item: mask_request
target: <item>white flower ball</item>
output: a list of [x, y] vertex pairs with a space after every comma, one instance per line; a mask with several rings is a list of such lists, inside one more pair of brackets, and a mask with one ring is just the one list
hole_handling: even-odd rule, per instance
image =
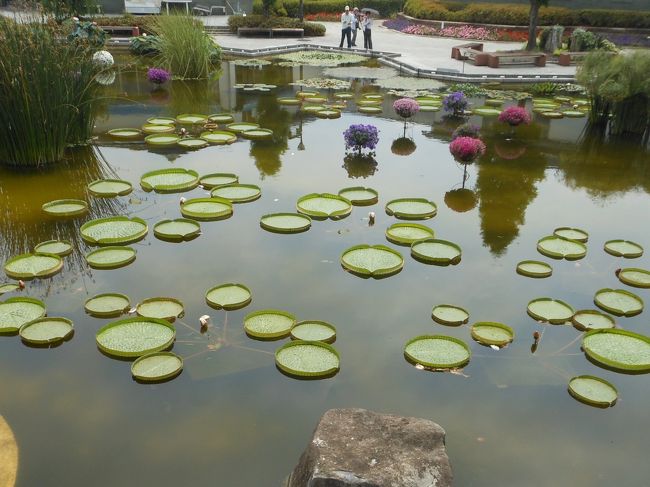
[[95, 64], [103, 68], [107, 68], [114, 65], [114, 59], [110, 52], [105, 50], [101, 50], [94, 53], [92, 59]]

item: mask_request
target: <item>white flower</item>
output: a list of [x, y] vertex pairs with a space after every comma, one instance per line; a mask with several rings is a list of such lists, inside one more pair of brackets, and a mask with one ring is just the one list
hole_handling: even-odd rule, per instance
[[107, 68], [114, 65], [114, 59], [110, 52], [105, 50], [101, 50], [94, 53], [92, 59], [95, 64], [103, 68]]

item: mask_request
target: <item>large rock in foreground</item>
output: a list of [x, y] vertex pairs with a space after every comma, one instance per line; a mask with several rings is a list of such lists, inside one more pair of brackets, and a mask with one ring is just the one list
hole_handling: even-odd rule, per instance
[[362, 409], [331, 409], [323, 415], [314, 433], [311, 441], [288, 480], [287, 487], [451, 487], [453, 476], [445, 446], [445, 431], [437, 424], [429, 420], [376, 413]]

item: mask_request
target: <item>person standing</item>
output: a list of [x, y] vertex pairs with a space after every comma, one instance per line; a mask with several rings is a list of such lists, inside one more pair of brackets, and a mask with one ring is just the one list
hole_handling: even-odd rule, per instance
[[345, 10], [341, 17], [341, 26], [342, 30], [341, 39], [340, 43], [339, 48], [343, 48], [344, 39], [347, 39], [347, 47], [351, 49], [351, 28], [353, 20], [353, 16], [350, 12], [349, 6], [345, 6]]
[[352, 30], [352, 46], [356, 47], [356, 45], [357, 31], [361, 28], [360, 25], [360, 13], [358, 7], [354, 7], [353, 12], [353, 20], [351, 28]]
[[364, 48], [371, 50], [373, 49], [372, 44], [371, 34], [372, 26], [372, 13], [369, 11], [367, 11], [364, 16], [362, 22], [362, 27], [364, 39]]

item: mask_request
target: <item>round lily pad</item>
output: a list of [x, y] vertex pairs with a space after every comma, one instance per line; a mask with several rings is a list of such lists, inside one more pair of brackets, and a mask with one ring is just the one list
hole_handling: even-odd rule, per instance
[[357, 106], [357, 111], [361, 113], [368, 114], [377, 114], [382, 113], [383, 110], [381, 106]]
[[552, 258], [559, 259], [576, 260], [584, 257], [587, 252], [587, 248], [583, 243], [557, 236], [548, 236], [539, 240], [537, 244], [537, 250], [544, 255]]
[[390, 201], [386, 205], [385, 210], [388, 215], [403, 219], [410, 219], [414, 220], [431, 218], [435, 216], [437, 212], [437, 206], [432, 202], [422, 198], [402, 198]]
[[136, 380], [143, 382], [162, 382], [176, 377], [182, 372], [183, 366], [183, 359], [179, 356], [171, 352], [156, 352], [142, 356], [135, 360], [131, 366], [131, 373]]
[[308, 230], [311, 226], [312, 221], [310, 217], [296, 213], [276, 213], [274, 214], [268, 214], [261, 217], [260, 222], [261, 227], [269, 231], [279, 233], [298, 233]]
[[322, 342], [297, 340], [286, 344], [281, 347], [276, 351], [275, 356], [276, 365], [280, 370], [289, 375], [301, 378], [322, 378], [329, 377], [337, 373], [340, 367], [340, 360], [337, 352], [332, 346]]
[[20, 327], [19, 333], [22, 340], [28, 343], [37, 345], [58, 343], [66, 339], [74, 333], [72, 321], [68, 319], [59, 317], [44, 317], [28, 323]]
[[636, 315], [642, 312], [643, 308], [643, 300], [638, 296], [625, 290], [616, 290], [607, 288], [597, 291], [594, 300], [595, 304], [602, 309], [617, 316], [624, 316], [628, 317]]
[[136, 257], [136, 250], [127, 246], [110, 246], [90, 251], [85, 257], [86, 261], [91, 268], [98, 269], [116, 269], [127, 265], [133, 262]]
[[561, 112], [565, 117], [572, 118], [581, 118], [586, 116], [586, 114], [584, 111], [576, 110], [565, 110]]
[[143, 220], [137, 217], [129, 218], [125, 216], [118, 216], [92, 220], [81, 226], [80, 231], [82, 238], [87, 242], [93, 244], [105, 245], [124, 244], [136, 242], [145, 237], [148, 231], [147, 223]]
[[364, 99], [366, 98], [359, 100], [355, 103], [359, 107], [377, 106], [380, 106], [382, 102], [381, 100], [371, 99]]
[[268, 309], [270, 310], [262, 310], [250, 313], [244, 319], [244, 329], [248, 335], [255, 338], [268, 339], [283, 338], [289, 336], [291, 328], [295, 325], [296, 321], [295, 317], [291, 314], [283, 311]]
[[605, 243], [604, 248], [605, 251], [610, 254], [618, 257], [631, 258], [636, 258], [643, 255], [643, 247], [636, 243], [624, 240], [610, 240]]
[[301, 107], [301, 111], [306, 113], [310, 113], [314, 114], [327, 108], [323, 105], [317, 104], [305, 104]]
[[405, 356], [410, 362], [434, 369], [451, 369], [463, 366], [469, 362], [471, 355], [471, 351], [465, 342], [456, 338], [442, 335], [424, 335], [413, 338], [407, 342], [404, 351]]
[[42, 210], [49, 215], [58, 216], [75, 216], [85, 214], [88, 210], [88, 205], [85, 201], [76, 199], [63, 199], [59, 200], [51, 201], [42, 205]]
[[109, 136], [115, 139], [122, 140], [131, 140], [140, 138], [142, 135], [142, 131], [138, 129], [134, 128], [115, 128], [117, 129], [112, 129], [107, 132]]
[[527, 310], [530, 316], [537, 320], [548, 322], [552, 324], [562, 324], [570, 320], [574, 314], [574, 311], [572, 307], [563, 301], [550, 298], [539, 298], [529, 302]]
[[191, 125], [199, 124], [203, 124], [207, 122], [209, 118], [205, 115], [199, 114], [181, 114], [176, 117], [176, 122], [180, 124]]
[[157, 125], [174, 125], [176, 124], [176, 120], [174, 118], [164, 117], [152, 117], [147, 119], [147, 123]]
[[514, 332], [511, 327], [501, 323], [495, 322], [478, 322], [471, 326], [471, 335], [474, 340], [484, 345], [495, 345], [499, 347], [503, 347], [513, 341], [514, 337]]
[[145, 191], [154, 191], [162, 193], [167, 193], [187, 191], [196, 188], [199, 183], [199, 176], [196, 171], [182, 168], [170, 168], [147, 172], [141, 176], [140, 184]]
[[388, 247], [381, 245], [369, 246], [371, 245], [357, 245], [346, 250], [341, 257], [341, 263], [344, 268], [354, 274], [364, 277], [371, 277], [378, 278], [391, 276], [401, 271], [404, 263], [402, 255], [398, 252]]
[[239, 179], [237, 175], [229, 173], [213, 173], [201, 177], [199, 182], [201, 186], [207, 189], [211, 189], [220, 186], [237, 183]]
[[10, 292], [16, 291], [17, 290], [21, 288], [18, 284], [10, 283], [6, 283], [4, 284], [0, 284], [0, 295]]
[[349, 187], [343, 189], [338, 192], [338, 195], [346, 199], [356, 206], [364, 206], [376, 204], [378, 200], [378, 192], [374, 189], [362, 187]]
[[33, 252], [37, 253], [54, 254], [60, 256], [66, 256], [72, 253], [73, 249], [72, 245], [69, 241], [65, 240], [51, 240], [43, 242], [36, 245]]
[[542, 113], [554, 111], [555, 107], [553, 107], [545, 105], [540, 105], [542, 106], [533, 106], [532, 110], [534, 114], [535, 113], [540, 114]]
[[416, 241], [424, 239], [429, 239], [435, 236], [434, 231], [430, 228], [423, 225], [412, 223], [397, 223], [390, 226], [386, 231], [386, 237], [389, 241], [398, 245], [402, 245], [409, 246]]
[[317, 117], [327, 119], [336, 119], [341, 117], [341, 112], [339, 109], [327, 108], [327, 109], [316, 111], [315, 114]]
[[584, 243], [588, 241], [589, 234], [585, 231], [580, 229], [567, 227], [559, 227], [554, 230], [553, 234], [559, 237]]
[[45, 278], [52, 276], [59, 272], [63, 266], [63, 261], [59, 255], [42, 253], [29, 253], [16, 256], [9, 259], [4, 265], [4, 269], [7, 276], [14, 279], [22, 279]]
[[354, 93], [348, 92], [338, 92], [333, 95], [334, 97], [335, 98], [343, 100], [351, 99], [354, 98]]
[[88, 299], [85, 303], [84, 306], [85, 311], [92, 316], [104, 318], [105, 317], [117, 317], [128, 311], [130, 308], [130, 301], [127, 295], [116, 293], [103, 293]]
[[650, 271], [644, 269], [636, 268], [625, 268], [619, 270], [616, 274], [620, 281], [631, 286], [642, 288], [650, 288]]
[[595, 310], [578, 310], [573, 316], [571, 320], [576, 328], [580, 330], [606, 329], [615, 327], [615, 320], [610, 316]]
[[599, 407], [609, 407], [614, 405], [617, 399], [618, 395], [616, 388], [609, 382], [598, 377], [587, 375], [574, 377], [569, 381], [568, 390], [571, 396], [580, 401], [587, 404]]
[[462, 252], [461, 247], [452, 242], [444, 240], [432, 238], [428, 238], [416, 241], [411, 246], [411, 254], [416, 260], [427, 263], [441, 265], [457, 264], [461, 261]]
[[207, 304], [213, 308], [217, 309], [234, 310], [242, 308], [248, 305], [252, 300], [252, 295], [250, 289], [242, 284], [231, 283], [227, 283], [212, 288], [207, 291], [205, 296]]
[[303, 97], [303, 100], [308, 103], [322, 104], [327, 102], [327, 98], [326, 97], [318, 96], [310, 96], [308, 97]]
[[0, 303], [0, 334], [13, 333], [17, 332], [23, 325], [45, 316], [46, 311], [45, 304], [41, 301], [33, 298], [25, 297], [14, 297]]
[[299, 91], [294, 95], [298, 98], [304, 98], [315, 97], [320, 95], [320, 93], [316, 92], [303, 91]]
[[140, 316], [148, 318], [157, 318], [172, 322], [178, 317], [182, 317], [184, 314], [184, 306], [182, 302], [175, 298], [163, 297], [157, 297], [153, 298], [149, 298], [142, 301], [136, 306], [136, 313]]
[[234, 117], [229, 113], [219, 113], [217, 114], [209, 115], [208, 120], [211, 122], [220, 124], [224, 124], [233, 123], [234, 121]]
[[255, 140], [268, 139], [273, 136], [273, 131], [269, 129], [263, 128], [255, 128], [257, 129], [246, 130], [241, 132], [241, 135], [245, 138]]
[[564, 117], [563, 113], [555, 111], [544, 111], [546, 112], [541, 112], [540, 115], [547, 118], [556, 119], [560, 119]]
[[209, 145], [207, 141], [202, 138], [183, 138], [176, 143], [180, 147], [191, 150], [196, 150], [205, 147]]
[[501, 110], [492, 107], [486, 106], [485, 107], [481, 107], [473, 108], [472, 110], [472, 114], [475, 115], [483, 116], [492, 117], [500, 115], [501, 111]]
[[[150, 135], [167, 134], [172, 134], [176, 129], [173, 124], [159, 124], [147, 123], [142, 126], [142, 132]], [[176, 140], [180, 137], [173, 135], [174, 140]], [[146, 142], [147, 137], [145, 137]], [[154, 138], [150, 140], [155, 140]]]
[[181, 212], [183, 216], [194, 219], [207, 221], [214, 220], [229, 218], [233, 213], [232, 203], [230, 201], [220, 198], [216, 198], [198, 198], [187, 200], [181, 207]]
[[301, 100], [296, 98], [291, 98], [285, 97], [283, 98], [278, 98], [278, 104], [288, 106], [296, 106], [301, 104]]
[[227, 125], [227, 129], [232, 132], [236, 133], [240, 133], [245, 131], [259, 128], [259, 124], [255, 123], [236, 122]]
[[100, 197], [113, 197], [126, 195], [132, 192], [132, 185], [127, 181], [116, 179], [99, 179], [101, 180], [96, 180], [88, 184], [88, 190], [92, 195]]
[[291, 336], [292, 340], [317, 341], [327, 343], [333, 343], [336, 339], [336, 328], [327, 322], [315, 320], [298, 322], [291, 330]]
[[96, 335], [97, 346], [105, 353], [120, 357], [137, 357], [166, 349], [174, 343], [176, 333], [174, 326], [165, 320], [155, 318], [133, 317], [109, 323], [100, 329]]
[[[145, 142], [150, 145], [163, 147], [168, 146], [172, 146], [176, 145], [181, 138], [180, 136], [170, 133], [156, 133], [145, 137]], [[170, 127], [158, 125], [157, 127], [163, 127], [167, 129]], [[159, 132], [163, 130], [155, 129]]]
[[438, 323], [446, 325], [460, 325], [468, 322], [469, 318], [469, 314], [464, 308], [446, 304], [434, 306], [432, 313], [432, 319]]
[[620, 371], [646, 372], [650, 371], [650, 337], [624, 330], [616, 329], [600, 329], [590, 331], [584, 334], [582, 347], [587, 355], [598, 364]]
[[305, 214], [313, 218], [320, 219], [327, 219], [325, 218], [338, 219], [343, 218], [349, 215], [352, 210], [352, 206], [349, 200], [337, 195], [326, 193], [320, 194], [312, 193], [299, 198], [297, 204], [297, 210], [301, 213]]
[[527, 260], [517, 263], [516, 273], [529, 277], [538, 278], [543, 278], [548, 277], [552, 275], [552, 267], [548, 264], [544, 262], [532, 260]]
[[155, 236], [163, 240], [177, 241], [190, 240], [198, 236], [201, 232], [200, 224], [193, 220], [182, 218], [177, 219], [161, 221], [155, 224], [153, 229]]
[[246, 184], [233, 183], [235, 184], [224, 185], [214, 188], [211, 192], [211, 196], [225, 199], [230, 201], [233, 203], [242, 203], [257, 200], [261, 195], [261, 190], [258, 185]]
[[236, 141], [237, 137], [235, 133], [224, 131], [207, 131], [201, 133], [200, 137], [204, 140], [211, 144], [220, 145], [230, 144]]

